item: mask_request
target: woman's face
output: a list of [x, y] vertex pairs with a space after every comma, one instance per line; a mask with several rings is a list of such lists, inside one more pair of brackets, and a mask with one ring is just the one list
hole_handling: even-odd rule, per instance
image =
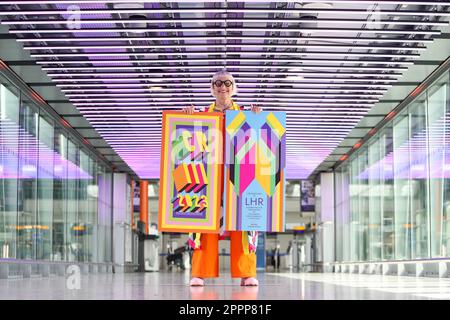
[[212, 85], [213, 87], [213, 93], [214, 95], [217, 99], [226, 100], [231, 98], [234, 86], [234, 85], [233, 81], [231, 77], [226, 75], [221, 75], [215, 79], [215, 83], [219, 80], [223, 82], [227, 81], [231, 81], [232, 85], [228, 87], [227, 87], [224, 82], [220, 87], [213, 83]]

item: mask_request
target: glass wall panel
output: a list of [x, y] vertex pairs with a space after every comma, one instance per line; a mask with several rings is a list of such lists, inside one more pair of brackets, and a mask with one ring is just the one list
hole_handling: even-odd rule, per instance
[[380, 140], [377, 139], [369, 145], [369, 166], [367, 171], [369, 187], [368, 191], [369, 199], [368, 203], [369, 205], [369, 222], [368, 226], [369, 234], [369, 260], [373, 261], [377, 261], [381, 259], [381, 251], [382, 247], [381, 236], [381, 196], [382, 192], [381, 183], [381, 176], [380, 172], [381, 168], [380, 163]]
[[53, 187], [54, 165], [54, 127], [52, 122], [46, 115], [39, 115], [39, 127], [38, 164], [39, 164], [37, 173], [38, 181], [38, 196], [37, 200], [38, 206], [37, 221], [34, 229], [35, 233], [34, 237], [36, 240], [36, 259], [42, 259], [49, 260], [52, 258], [53, 238]]
[[79, 148], [69, 137], [68, 144], [68, 164], [67, 187], [67, 214], [66, 235], [68, 251], [68, 261], [79, 261], [80, 251], [80, 247], [78, 241], [77, 223], [78, 219], [78, 184]]
[[91, 157], [89, 157], [89, 182], [87, 191], [88, 213], [88, 219], [87, 223], [89, 227], [88, 230], [88, 255], [91, 262], [98, 262], [97, 253], [97, 229], [96, 227], [98, 223], [97, 215], [98, 189], [97, 162]]
[[16, 240], [17, 242], [16, 230], [18, 223], [17, 217], [18, 215], [18, 179], [21, 177], [18, 170], [19, 166], [19, 134], [20, 130], [19, 123], [19, 92], [13, 88], [0, 84], [0, 141], [1, 145], [0, 154], [0, 213], [0, 258], [16, 258]]
[[347, 166], [343, 166], [337, 170], [335, 174], [336, 206], [336, 218], [335, 223], [336, 233], [336, 237], [335, 241], [336, 245], [336, 260], [341, 261], [349, 261], [350, 244], [349, 223], [350, 218], [349, 203], [349, 175]]
[[350, 182], [349, 167], [345, 164], [342, 171], [342, 183], [340, 184], [344, 190], [341, 192], [342, 198], [342, 242], [343, 240], [342, 248], [343, 246], [342, 253], [343, 261], [350, 261], [350, 217], [350, 205], [349, 198], [350, 200], [349, 187]]
[[411, 224], [405, 229], [410, 230], [411, 235], [411, 259], [429, 257], [429, 209], [428, 205], [429, 191], [429, 184], [428, 147], [427, 117], [425, 95], [423, 95], [419, 98], [409, 107], [410, 121], [410, 134], [409, 143], [411, 167], [410, 166], [411, 188]]
[[106, 167], [102, 166], [99, 172], [98, 182], [99, 188], [99, 210], [98, 219], [101, 233], [99, 237], [104, 245], [98, 247], [103, 251], [99, 255], [101, 260], [107, 262], [112, 261], [112, 253], [111, 248], [112, 238], [111, 232], [112, 222], [111, 209], [112, 211], [111, 202], [111, 192], [113, 180], [112, 172]]
[[78, 241], [80, 250], [79, 261], [89, 261], [89, 250], [88, 246], [89, 244], [87, 235], [89, 226], [87, 225], [88, 217], [88, 211], [87, 190], [89, 182], [89, 158], [84, 150], [80, 150], [80, 170], [78, 173], [78, 184], [79, 188], [78, 199], [78, 217], [77, 224], [75, 227], [78, 237]]
[[410, 171], [411, 163], [410, 165], [409, 122], [409, 117], [406, 109], [394, 120], [393, 131], [394, 155], [394, 185], [395, 207], [395, 257], [397, 260], [408, 259], [411, 257], [411, 208], [411, 200]]
[[382, 185], [381, 214], [382, 218], [381, 230], [382, 234], [382, 260], [390, 260], [394, 259], [395, 245], [395, 217], [394, 202], [393, 155], [393, 132], [392, 123], [389, 123], [380, 133], [380, 149], [381, 155], [380, 166], [381, 168], [380, 173], [380, 177]]
[[111, 240], [112, 215], [111, 214], [112, 207], [111, 206], [111, 190], [113, 181], [112, 179], [113, 177], [111, 171], [107, 168], [103, 166], [99, 167], [98, 181], [99, 194], [98, 209], [99, 239], [102, 243], [99, 247], [99, 260], [103, 262], [108, 262], [112, 261]]
[[359, 243], [358, 239], [359, 223], [359, 186], [357, 177], [358, 175], [358, 161], [352, 160], [350, 163], [350, 225], [349, 229], [350, 233], [350, 257], [351, 261], [359, 261]]
[[[389, 121], [359, 149], [336, 169], [336, 241], [337, 259], [341, 261], [363, 261], [424, 259], [436, 257], [450, 257], [450, 155], [448, 114], [450, 103], [450, 77], [448, 72], [425, 90], [400, 112]], [[349, 220], [346, 222], [345, 203], [349, 209]], [[344, 175], [349, 180], [348, 186], [344, 182]], [[347, 189], [349, 196], [347, 200], [345, 190], [337, 189]]]
[[97, 256], [99, 262], [107, 262], [107, 247], [106, 245], [107, 233], [106, 221], [109, 217], [107, 203], [110, 195], [110, 191], [108, 194], [107, 179], [106, 169], [103, 165], [98, 165], [97, 171], [98, 191], [98, 209], [97, 240], [98, 245]]
[[449, 85], [449, 79], [447, 74], [431, 87], [428, 93], [428, 115], [429, 137], [430, 184], [430, 199], [431, 257], [446, 257], [450, 256], [450, 158], [449, 132], [448, 117], [449, 99], [448, 95]]
[[66, 260], [67, 256], [66, 236], [67, 200], [67, 159], [68, 146], [67, 143], [67, 137], [63, 132], [62, 128], [57, 127], [55, 133], [54, 171], [54, 176], [53, 185], [54, 189], [53, 214], [54, 212], [53, 221], [53, 260], [57, 261]]
[[18, 216], [17, 237], [18, 243], [17, 259], [32, 259], [36, 258], [35, 235], [37, 212], [37, 187], [38, 147], [38, 109], [33, 106], [33, 104], [26, 100], [22, 100], [20, 114], [20, 124], [19, 139], [20, 143], [19, 148], [19, 169], [20, 177], [18, 180]]
[[[36, 106], [32, 98], [12, 85], [14, 79], [6, 79], [0, 69], [0, 258], [34, 259], [60, 261], [101, 262], [112, 262], [112, 212], [111, 207], [112, 173], [110, 168], [97, 157], [95, 153], [88, 150], [77, 136], [70, 134], [68, 129], [59, 124], [60, 119], [46, 113], [46, 107]], [[15, 274], [16, 268], [9, 272]]]
[[359, 243], [359, 261], [368, 261], [368, 250], [369, 248], [368, 243], [369, 239], [368, 234], [369, 210], [369, 204], [368, 181], [367, 171], [368, 165], [368, 148], [362, 148], [359, 157], [357, 158], [359, 163], [358, 184], [359, 194], [359, 213], [358, 236], [357, 240]]
[[341, 167], [335, 171], [334, 179], [335, 187], [335, 195], [336, 199], [335, 208], [335, 242], [336, 246], [335, 251], [336, 249], [335, 256], [337, 261], [343, 261], [343, 237], [342, 228], [343, 224], [342, 219], [342, 214], [343, 216], [342, 210], [343, 196], [341, 193], [345, 190], [342, 186], [342, 179], [343, 175], [342, 173], [343, 169]]

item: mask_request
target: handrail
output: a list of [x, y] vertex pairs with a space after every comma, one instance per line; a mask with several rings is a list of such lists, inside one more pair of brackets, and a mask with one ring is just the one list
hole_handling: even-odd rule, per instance
[[67, 261], [59, 261], [43, 260], [19, 259], [11, 258], [13, 259], [5, 258], [1, 258], [0, 260], [0, 264], [4, 263], [7, 264], [42, 264], [63, 265], [85, 265], [90, 266], [88, 265], [95, 266], [117, 266], [117, 264], [116, 263], [108, 262], [89, 262]]
[[345, 264], [349, 265], [356, 264], [369, 264], [373, 263], [388, 264], [402, 263], [423, 262], [428, 262], [443, 261], [450, 262], [450, 257], [444, 257], [442, 258], [415, 259], [405, 260], [393, 260], [373, 261], [367, 261], [347, 262], [331, 262], [328, 264], [335, 265], [340, 265]]

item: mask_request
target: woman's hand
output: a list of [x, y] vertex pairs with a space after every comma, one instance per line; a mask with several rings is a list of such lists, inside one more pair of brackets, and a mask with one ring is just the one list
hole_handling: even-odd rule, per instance
[[262, 112], [262, 108], [254, 105], [251, 105], [251, 111], [252, 111], [257, 114], [258, 113]]
[[182, 111], [187, 114], [191, 115], [195, 112], [195, 108], [192, 104], [191, 106], [183, 108]]

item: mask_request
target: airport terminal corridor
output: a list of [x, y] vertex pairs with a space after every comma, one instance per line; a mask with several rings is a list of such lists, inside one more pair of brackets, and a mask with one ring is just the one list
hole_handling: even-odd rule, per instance
[[0, 300], [145, 300], [216, 301], [385, 300], [450, 300], [450, 1], [336, 0], [279, 1], [259, 0], [155, 1], [139, 0], [0, 0]]

